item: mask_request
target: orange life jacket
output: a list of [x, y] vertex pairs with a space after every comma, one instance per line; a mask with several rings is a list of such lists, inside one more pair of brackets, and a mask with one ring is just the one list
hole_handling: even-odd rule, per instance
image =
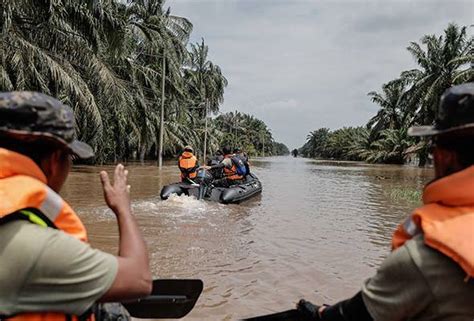
[[[87, 233], [83, 224], [80, 219], [72, 209], [59, 195], [46, 185], [47, 180], [45, 176], [38, 166], [29, 158], [21, 154], [0, 148], [0, 218], [5, 221], [16, 218], [15, 216], [27, 219], [31, 222], [46, 227], [51, 227], [59, 229], [68, 234], [82, 241], [87, 242]], [[26, 313], [17, 315], [13, 317], [9, 317], [8, 320], [21, 321], [64, 321], [69, 317], [73, 320], [78, 318], [61, 313], [48, 312], [44, 313]], [[93, 315], [86, 320], [94, 320]]]
[[179, 158], [179, 160], [178, 165], [181, 172], [181, 179], [190, 178], [192, 179], [195, 178], [197, 174], [196, 171], [198, 167], [198, 162], [196, 157], [190, 152], [184, 151]]
[[[237, 168], [233, 161], [232, 162], [232, 167], [230, 168], [224, 167], [224, 173], [225, 177], [229, 180], [238, 180], [243, 179], [243, 176], [237, 174]], [[224, 155], [224, 159], [225, 158], [233, 159], [231, 158], [235, 155], [229, 154], [228, 155]]]
[[425, 188], [423, 196], [424, 206], [415, 210], [407, 220], [397, 228], [392, 240], [392, 248], [395, 249], [401, 246], [408, 240], [421, 232], [424, 236], [424, 241], [426, 245], [437, 250], [455, 261], [467, 273], [468, 277], [474, 277], [474, 165], [472, 167], [440, 179], [430, 184]]

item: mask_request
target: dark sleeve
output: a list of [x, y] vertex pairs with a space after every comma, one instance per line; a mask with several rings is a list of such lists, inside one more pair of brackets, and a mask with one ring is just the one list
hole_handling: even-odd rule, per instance
[[214, 165], [210, 166], [211, 169], [215, 169], [222, 168], [225, 166], [223, 163], [221, 163]]
[[373, 319], [369, 313], [362, 298], [361, 291], [352, 298], [338, 303], [332, 306], [328, 307], [323, 311], [321, 319], [323, 321], [373, 321]]
[[414, 262], [406, 246], [405, 245], [391, 253], [382, 264], [375, 275], [366, 281], [361, 291], [363, 300], [369, 312], [375, 320], [392, 321], [406, 320], [410, 319], [426, 308], [433, 299], [433, 295], [423, 275]]

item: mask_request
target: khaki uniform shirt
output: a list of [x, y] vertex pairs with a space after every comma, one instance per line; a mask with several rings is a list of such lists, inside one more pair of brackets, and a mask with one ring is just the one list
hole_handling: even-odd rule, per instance
[[232, 168], [233, 164], [231, 158], [227, 158], [223, 159], [221, 163], [227, 168], [229, 169]]
[[381, 266], [374, 277], [366, 281], [362, 290], [363, 299], [369, 312], [375, 321], [400, 321], [404, 320], [423, 321], [433, 320], [446, 321], [474, 321], [474, 281], [466, 279], [466, 274], [456, 263], [446, 256], [424, 244], [423, 237], [420, 235], [406, 242], [403, 246], [391, 253]]
[[96, 301], [104, 295], [112, 285], [118, 270], [118, 261], [114, 256], [91, 248], [88, 244], [82, 242], [58, 230], [42, 227], [26, 221], [15, 221], [0, 225], [0, 315], [11, 315], [23, 312], [62, 312], [75, 315], [81, 315]]

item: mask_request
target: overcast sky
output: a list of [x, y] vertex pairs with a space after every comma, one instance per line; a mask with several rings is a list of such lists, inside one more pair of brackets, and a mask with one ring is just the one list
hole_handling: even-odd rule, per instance
[[377, 111], [377, 107], [367, 97], [368, 91], [379, 90], [382, 84], [398, 76], [401, 71], [416, 66], [406, 48], [410, 41], [417, 41], [425, 34], [441, 34], [450, 21], [462, 25], [474, 24], [474, 0], [420, 0], [416, 1], [400, 0], [380, 0], [376, 1], [346, 0], [168, 0], [166, 5], [171, 7], [172, 14], [184, 16], [190, 19], [195, 27], [190, 41], [195, 42], [203, 38], [209, 46], [209, 58], [221, 67], [229, 82], [222, 111], [237, 110], [252, 114], [265, 121], [271, 129], [276, 140], [283, 142], [290, 148], [302, 147], [309, 131], [322, 127], [336, 128], [363, 125]]

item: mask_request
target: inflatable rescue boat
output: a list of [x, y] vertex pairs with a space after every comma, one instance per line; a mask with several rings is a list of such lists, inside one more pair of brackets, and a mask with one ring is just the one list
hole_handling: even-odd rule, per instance
[[235, 203], [239, 203], [261, 193], [262, 189], [262, 184], [254, 174], [249, 174], [241, 184], [234, 185], [227, 187], [214, 186], [212, 183], [213, 179], [212, 175], [207, 170], [199, 170], [197, 178], [193, 181], [176, 183], [164, 186], [160, 192], [161, 199], [165, 200], [169, 198], [172, 194], [181, 195], [193, 196], [197, 199], [203, 199], [218, 202], [225, 204]]

